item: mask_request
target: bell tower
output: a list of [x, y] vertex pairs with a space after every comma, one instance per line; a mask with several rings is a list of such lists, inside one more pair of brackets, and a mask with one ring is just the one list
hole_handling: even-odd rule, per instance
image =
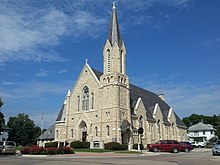
[[111, 118], [106, 118], [104, 122], [109, 121], [109, 126], [113, 127], [114, 132], [113, 135], [113, 141], [116, 141], [122, 143], [122, 134], [121, 129], [123, 121], [131, 122], [130, 103], [130, 96], [129, 79], [126, 73], [126, 50], [124, 42], [121, 37], [120, 33], [118, 20], [116, 10], [116, 4], [113, 0], [112, 14], [110, 22], [110, 27], [109, 34], [103, 49], [103, 74], [100, 79], [101, 83], [101, 86], [103, 94], [103, 108], [104, 112], [111, 114]]
[[116, 72], [126, 75], [126, 49], [123, 40], [121, 39], [119, 27], [116, 10], [116, 6], [115, 1], [113, 3], [111, 20], [110, 21], [110, 28], [108, 38], [105, 45], [103, 50], [104, 62], [104, 74], [108, 74]]

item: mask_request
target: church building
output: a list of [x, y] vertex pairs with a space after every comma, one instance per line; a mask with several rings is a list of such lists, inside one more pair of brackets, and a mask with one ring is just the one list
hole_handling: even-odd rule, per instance
[[[96, 70], [89, 65], [87, 59], [76, 82], [72, 89], [68, 91], [61, 109], [55, 122], [54, 135], [54, 141], [65, 142], [70, 142], [78, 140], [85, 142], [86, 141], [90, 142], [90, 148], [103, 148], [105, 143], [112, 142], [118, 142], [121, 144], [128, 144], [129, 148], [135, 143], [140, 143], [140, 137], [144, 145], [157, 142], [158, 140], [165, 139], [174, 139], [180, 141], [187, 140], [187, 128], [171, 107], [164, 100], [163, 95], [159, 95], [137, 86], [130, 83], [129, 78], [126, 72], [126, 47], [124, 42], [121, 37], [119, 27], [116, 10], [115, 2], [113, 3], [109, 34], [103, 49], [103, 71], [101, 72]], [[143, 129], [143, 133], [141, 137], [138, 133], [138, 130], [141, 126]]]

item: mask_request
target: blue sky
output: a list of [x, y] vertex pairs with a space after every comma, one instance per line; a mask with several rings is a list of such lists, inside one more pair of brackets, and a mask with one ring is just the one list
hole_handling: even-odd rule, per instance
[[[87, 58], [90, 66], [102, 72], [102, 51], [108, 35], [112, 4], [112, 0], [5, 0], [1, 0], [0, 13], [0, 95], [5, 103], [1, 110], [7, 118], [22, 113], [28, 114], [39, 126], [41, 122], [41, 114], [44, 113], [44, 128], [50, 126], [54, 121], [62, 105], [68, 90], [72, 88]], [[220, 19], [219, 0], [121, 0], [117, 0], [117, 10], [121, 34], [127, 49], [127, 73], [132, 83], [159, 94], [164, 92], [166, 101], [181, 118], [195, 113], [205, 115], [220, 114]]]

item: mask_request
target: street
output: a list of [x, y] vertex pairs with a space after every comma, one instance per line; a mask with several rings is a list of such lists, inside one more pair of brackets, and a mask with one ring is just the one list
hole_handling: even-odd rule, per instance
[[103, 164], [122, 165], [135, 165], [133, 164], [144, 165], [148, 164], [157, 165], [210, 165], [220, 165], [220, 156], [212, 156], [210, 150], [198, 150], [200, 149], [187, 153], [181, 152], [176, 154], [172, 153], [161, 152], [155, 153], [150, 152], [146, 152], [141, 155], [131, 154], [125, 154], [103, 153], [77, 153], [73, 155], [45, 156], [22, 156], [16, 155], [18, 156], [10, 155], [0, 155], [0, 160], [1, 164], [8, 165], [61, 165], [59, 164], [66, 165], [71, 165], [75, 164], [80, 165], [88, 165], [86, 164], [95, 165]]

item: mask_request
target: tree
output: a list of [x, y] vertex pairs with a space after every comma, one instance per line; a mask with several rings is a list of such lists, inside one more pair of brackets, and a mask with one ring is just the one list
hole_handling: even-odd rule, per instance
[[2, 100], [0, 96], [0, 109], [4, 104]]
[[19, 145], [23, 146], [36, 144], [37, 138], [38, 137], [40, 136], [41, 131], [40, 127], [39, 127], [35, 125], [33, 120], [29, 119], [29, 117], [27, 114], [21, 113], [17, 115], [19, 116], [14, 117], [10, 117], [8, 122], [7, 124], [10, 129], [11, 127], [11, 131], [9, 133], [9, 138], [7, 139], [14, 141]]
[[[0, 112], [0, 134], [2, 131], [2, 125], [4, 122], [4, 116], [2, 112], [1, 114], [1, 111]], [[2, 109], [1, 108], [4, 104], [0, 96], [0, 110]]]

